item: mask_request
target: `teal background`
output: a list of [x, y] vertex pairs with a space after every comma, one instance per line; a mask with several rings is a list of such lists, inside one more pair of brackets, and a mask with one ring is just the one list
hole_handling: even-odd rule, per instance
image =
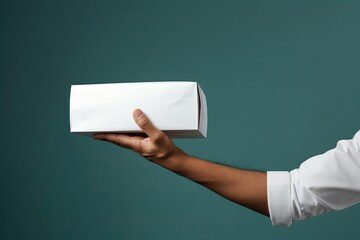
[[198, 185], [150, 163], [131, 152], [106, 143], [69, 133], [69, 96], [71, 84], [174, 80], [194, 80], [200, 83], [207, 96], [209, 115], [208, 138], [199, 140], [175, 140], [176, 144], [190, 154], [213, 161], [251, 169], [268, 170], [291, 170], [308, 158], [333, 148], [338, 140], [351, 138], [360, 128], [360, 27], [360, 1], [140, 1], [1, 1], [0, 6], [0, 100], [1, 104], [0, 199], [0, 239], [340, 239], [353, 239], [359, 232], [360, 205], [295, 224], [291, 228], [272, 227], [269, 219], [226, 200]]

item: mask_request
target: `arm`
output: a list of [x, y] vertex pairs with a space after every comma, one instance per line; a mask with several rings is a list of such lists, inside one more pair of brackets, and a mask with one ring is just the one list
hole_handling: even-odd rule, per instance
[[120, 134], [113, 134], [111, 133], [94, 135], [94, 139], [107, 141], [132, 150], [150, 161], [155, 163], [165, 168], [200, 184], [204, 186], [227, 199], [251, 209], [267, 216], [269, 215], [267, 204], [267, 178], [266, 173], [260, 172], [243, 170], [214, 163], [190, 156], [175, 146], [168, 136], [153, 125], [142, 111], [136, 110], [134, 113], [134, 119], [140, 128], [146, 133], [147, 137], [135, 136], [131, 136]]
[[360, 131], [350, 140], [341, 140], [334, 149], [328, 151], [323, 154], [315, 156], [302, 163], [300, 167], [289, 172], [285, 171], [278, 172], [272, 171], [266, 173], [237, 169], [199, 159], [188, 155], [174, 145], [165, 133], [157, 129], [141, 111], [137, 109], [134, 113], [134, 119], [141, 129], [146, 133], [147, 137], [131, 136], [120, 134], [94, 134], [94, 139], [107, 141], [132, 150], [149, 160], [180, 175], [188, 178], [206, 187], [224, 197], [234, 202], [270, 217], [273, 225], [283, 225], [288, 226], [297, 221], [303, 220], [330, 211], [340, 210], [360, 202]]
[[[174, 157], [181, 159], [181, 163], [177, 169], [167, 168], [176, 173], [200, 184], [220, 195], [236, 203], [244, 206], [265, 215], [268, 215], [266, 183], [266, 173], [260, 172], [243, 170], [214, 163], [190, 156], [183, 153], [183, 155], [179, 155]], [[159, 165], [163, 166], [161, 163], [157, 162]]]

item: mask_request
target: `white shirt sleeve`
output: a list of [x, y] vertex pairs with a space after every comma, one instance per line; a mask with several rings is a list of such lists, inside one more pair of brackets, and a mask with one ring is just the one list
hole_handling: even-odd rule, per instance
[[288, 226], [297, 221], [302, 220], [331, 211], [340, 210], [360, 202], [360, 131], [358, 131], [352, 140], [342, 140], [337, 143], [336, 147], [322, 154], [310, 158], [301, 164], [300, 167], [289, 172], [285, 171], [275, 172], [277, 171], [267, 171], [267, 187], [268, 205], [271, 221], [273, 225], [279, 225]]

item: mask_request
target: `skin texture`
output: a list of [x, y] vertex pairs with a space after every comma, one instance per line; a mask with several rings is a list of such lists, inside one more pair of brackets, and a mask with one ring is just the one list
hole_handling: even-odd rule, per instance
[[262, 172], [245, 170], [235, 168], [211, 162], [190, 156], [177, 147], [165, 133], [155, 127], [140, 109], [136, 109], [133, 114], [133, 117], [138, 126], [143, 130], [146, 136], [131, 136], [123, 134], [108, 133], [104, 134], [96, 134], [92, 137], [96, 140], [103, 140], [131, 150], [150, 161], [178, 174], [202, 185], [223, 197], [243, 206], [269, 217], [267, 201], [267, 190], [266, 173]]

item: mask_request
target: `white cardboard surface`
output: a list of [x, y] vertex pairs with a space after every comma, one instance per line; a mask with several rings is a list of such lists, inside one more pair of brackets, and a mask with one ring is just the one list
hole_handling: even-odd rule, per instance
[[132, 117], [132, 113], [134, 109], [139, 108], [146, 114], [156, 127], [164, 131], [172, 138], [204, 138], [207, 134], [207, 108], [205, 95], [198, 84], [195, 82], [141, 82], [136, 83], [122, 83], [100, 84], [76, 85], [71, 85], [70, 104], [70, 131], [90, 136], [94, 133], [105, 132], [134, 133], [142, 132], [142, 130], [137, 126]]

